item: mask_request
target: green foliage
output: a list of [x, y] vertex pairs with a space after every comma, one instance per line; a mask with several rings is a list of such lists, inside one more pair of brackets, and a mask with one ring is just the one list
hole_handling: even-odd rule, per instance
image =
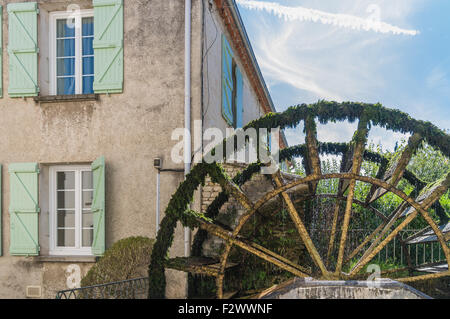
[[448, 158], [444, 156], [440, 150], [437, 150], [425, 143], [424, 143], [422, 147], [418, 149], [415, 155], [411, 160], [407, 168], [415, 175], [422, 180], [427, 183], [431, 183], [441, 178], [449, 172], [450, 172], [450, 163]]
[[245, 127], [264, 128], [273, 128], [280, 127], [280, 129], [291, 128], [296, 127], [300, 122], [305, 120], [308, 115], [316, 117], [321, 124], [325, 124], [329, 122], [335, 122], [347, 120], [352, 123], [357, 119], [363, 117], [370, 121], [371, 125], [379, 126], [395, 132], [406, 133], [420, 133], [430, 145], [441, 150], [445, 156], [450, 157], [450, 136], [431, 123], [411, 118], [409, 115], [399, 110], [385, 108], [380, 104], [370, 104], [354, 102], [348, 102], [320, 101], [311, 105], [303, 104], [290, 107], [284, 113], [270, 113], [260, 119], [251, 122]]
[[198, 213], [194, 213], [188, 209], [188, 205], [192, 201], [194, 192], [200, 185], [204, 185], [205, 177], [209, 175], [212, 181], [216, 183], [222, 182], [226, 175], [222, 168], [217, 164], [200, 163], [193, 167], [191, 171], [172, 197], [165, 212], [165, 216], [161, 222], [160, 226], [160, 230], [157, 235], [156, 242], [152, 254], [151, 262], [149, 266], [149, 298], [161, 299], [165, 297], [165, 291], [166, 283], [164, 271], [164, 264], [167, 257], [168, 251], [172, 244], [174, 237], [174, 230], [179, 220], [185, 227], [193, 228], [198, 226], [197, 218], [203, 218], [208, 221], [206, 216]]
[[93, 266], [81, 282], [81, 286], [83, 287], [138, 278], [146, 276], [146, 270], [150, 262], [150, 257], [155, 240], [144, 237], [131, 237], [120, 240], [105, 252], [104, 256]]

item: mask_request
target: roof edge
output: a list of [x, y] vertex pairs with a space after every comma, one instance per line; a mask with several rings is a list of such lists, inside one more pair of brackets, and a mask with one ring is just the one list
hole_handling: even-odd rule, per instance
[[[244, 61], [248, 59], [251, 64], [254, 77], [257, 80], [259, 88], [255, 89], [257, 95], [265, 112], [266, 113], [273, 112], [277, 112], [263, 76], [256, 58], [238, 8], [235, 0], [215, 0], [215, 4], [220, 10], [220, 14], [228, 30], [232, 37], [232, 41], [237, 45], [242, 44], [245, 52], [238, 52], [241, 54], [243, 53], [244, 57], [240, 56]], [[281, 135], [281, 143], [283, 147], [287, 147], [288, 145], [284, 132]], [[253, 77], [249, 74], [251, 81]], [[233, 31], [237, 30], [237, 34]]]

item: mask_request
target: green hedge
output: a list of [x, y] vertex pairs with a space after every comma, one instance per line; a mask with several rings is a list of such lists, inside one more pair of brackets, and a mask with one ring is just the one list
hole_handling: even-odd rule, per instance
[[82, 287], [90, 286], [94, 285], [145, 277], [150, 260], [152, 250], [155, 240], [144, 237], [131, 237], [120, 240], [107, 250], [104, 255], [90, 270], [80, 283]]

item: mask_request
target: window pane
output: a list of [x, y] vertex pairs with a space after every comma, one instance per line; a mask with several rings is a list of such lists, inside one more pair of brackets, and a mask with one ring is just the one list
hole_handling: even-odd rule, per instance
[[57, 188], [58, 190], [69, 189], [75, 189], [75, 172], [57, 172]]
[[85, 247], [91, 247], [93, 242], [93, 229], [83, 229], [82, 234], [82, 246]]
[[91, 208], [92, 204], [93, 196], [93, 191], [83, 191], [82, 198], [83, 207], [84, 209]]
[[57, 57], [67, 57], [67, 56], [71, 57], [75, 56], [75, 39], [59, 39], [61, 40], [57, 40]]
[[85, 36], [93, 35], [94, 33], [94, 21], [93, 17], [88, 17], [90, 18], [83, 18], [82, 21], [82, 35]]
[[94, 76], [83, 76], [83, 94], [90, 94], [94, 93], [93, 86]]
[[75, 191], [58, 191], [57, 194], [57, 208], [60, 209], [75, 209]]
[[94, 57], [84, 57], [83, 60], [83, 75], [87, 75], [94, 74]]
[[82, 220], [83, 218], [82, 224], [83, 222], [83, 228], [92, 228], [94, 227], [93, 222], [93, 216], [92, 212], [88, 211], [90, 212], [85, 212], [84, 211]]
[[82, 174], [82, 188], [85, 189], [93, 189], [93, 175], [91, 171], [83, 171]]
[[69, 25], [67, 22], [69, 19], [62, 19], [64, 20], [57, 20], [57, 36], [58, 38], [67, 37], [74, 37], [75, 35], [75, 19], [70, 19], [72, 21], [69, 21]]
[[75, 211], [58, 211], [57, 214], [57, 222], [58, 228], [74, 228], [75, 226]]
[[71, 95], [75, 94], [75, 77], [69, 77], [65, 78], [58, 78], [57, 81], [57, 94], [60, 95]]
[[87, 38], [83, 38], [82, 41], [82, 48], [83, 46], [82, 53], [84, 55], [92, 55], [94, 54], [93, 45], [93, 37], [89, 37]]
[[57, 59], [57, 74], [58, 76], [62, 76], [75, 75], [75, 58], [60, 58], [62, 59]]
[[75, 230], [73, 229], [58, 229], [57, 234], [57, 246], [60, 247], [75, 247]]

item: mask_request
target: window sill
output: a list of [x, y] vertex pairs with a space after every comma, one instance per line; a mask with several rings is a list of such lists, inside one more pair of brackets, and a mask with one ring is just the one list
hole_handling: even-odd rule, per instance
[[46, 262], [65, 263], [94, 263], [97, 261], [97, 257], [93, 256], [36, 256], [38, 257], [33, 257], [34, 261], [39, 262]]
[[38, 103], [49, 103], [70, 102], [95, 101], [99, 100], [99, 95], [97, 94], [79, 94], [75, 95], [58, 95], [40, 96], [34, 97], [34, 101]]

